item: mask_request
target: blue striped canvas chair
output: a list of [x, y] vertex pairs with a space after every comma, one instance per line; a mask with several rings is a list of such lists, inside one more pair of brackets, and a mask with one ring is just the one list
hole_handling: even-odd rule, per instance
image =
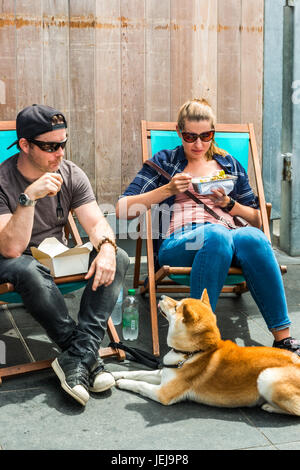
[[[151, 211], [148, 210], [145, 217], [146, 245], [148, 272], [147, 282], [140, 278], [140, 267], [142, 248], [142, 238], [138, 238], [136, 248], [136, 255], [134, 277], [134, 288], [140, 288], [140, 294], [149, 294], [150, 309], [152, 333], [153, 353], [159, 356], [159, 344], [157, 314], [157, 293], [189, 293], [191, 267], [181, 267], [161, 266], [155, 273], [152, 237], [152, 228]], [[270, 240], [270, 232], [269, 225], [271, 210], [271, 204], [265, 201], [261, 172], [255, 137], [253, 124], [248, 124], [217, 124], [216, 129], [216, 134], [215, 138], [217, 145], [239, 160], [243, 166], [248, 172], [248, 162], [251, 158], [262, 219], [262, 229]], [[149, 158], [162, 149], [171, 149], [182, 144], [176, 132], [176, 122], [159, 122], [141, 121], [142, 153], [143, 163]], [[240, 295], [248, 290], [246, 282], [241, 269], [231, 266], [222, 293], [233, 293]], [[281, 272], [286, 273], [286, 267], [281, 265]]]
[[[15, 148], [6, 150], [11, 143], [16, 140], [16, 125], [15, 121], [2, 121], [0, 124], [0, 163], [11, 156], [16, 152]], [[0, 385], [3, 377], [7, 377], [49, 368], [53, 359], [38, 361], [34, 360], [29, 353], [30, 362], [28, 363], [6, 367], [0, 367]], [[73, 292], [83, 287], [86, 282], [84, 279], [85, 274], [67, 276], [55, 278], [55, 282], [58, 286], [63, 295]], [[10, 303], [22, 303], [22, 299], [14, 290], [14, 286], [10, 283], [4, 283], [0, 285], [0, 304], [4, 305]], [[74, 219], [70, 212], [68, 219], [68, 223], [65, 229], [67, 238], [72, 240], [74, 245], [81, 245], [82, 241]], [[109, 347], [100, 349], [100, 357], [116, 356], [122, 361], [125, 357], [125, 353], [118, 349]], [[108, 324], [107, 331], [112, 342], [119, 342], [119, 337], [110, 317]], [[26, 351], [30, 351], [25, 343]], [[0, 326], [1, 324], [1, 309], [0, 311]], [[23, 342], [25, 341], [23, 337]]]

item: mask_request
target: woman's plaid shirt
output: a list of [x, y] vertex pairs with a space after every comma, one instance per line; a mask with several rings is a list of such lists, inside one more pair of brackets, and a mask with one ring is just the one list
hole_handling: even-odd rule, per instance
[[[227, 174], [238, 176], [233, 190], [229, 195], [234, 199], [241, 204], [255, 208], [259, 208], [258, 199], [250, 186], [248, 176], [246, 171], [238, 161], [229, 154], [226, 157], [216, 154], [213, 157]], [[152, 207], [152, 227], [155, 255], [157, 255], [159, 247], [167, 232], [172, 214], [172, 208], [175, 202], [175, 195]], [[164, 176], [157, 173], [156, 170], [147, 165], [143, 166], [134, 179], [129, 185], [121, 197], [131, 196], [148, 192], [153, 190], [168, 183], [168, 181]], [[152, 158], [153, 162], [160, 166], [172, 177], [177, 173], [183, 172], [188, 162], [184, 153], [183, 146], [179, 146], [172, 150], [164, 150], [157, 153]]]

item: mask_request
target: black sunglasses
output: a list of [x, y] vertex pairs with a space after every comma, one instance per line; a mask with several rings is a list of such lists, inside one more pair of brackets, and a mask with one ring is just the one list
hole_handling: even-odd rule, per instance
[[60, 142], [47, 142], [36, 140], [31, 138], [27, 138], [28, 141], [34, 144], [40, 148], [43, 151], [50, 153], [56, 152], [60, 147], [63, 149], [65, 148], [66, 144], [68, 139], [66, 138], [64, 141]]
[[214, 136], [215, 132], [215, 130], [209, 130], [211, 131], [204, 132], [200, 134], [193, 133], [182, 131], [181, 130], [181, 134], [185, 142], [190, 143], [192, 143], [195, 142], [199, 137], [202, 142], [208, 142], [212, 140]]

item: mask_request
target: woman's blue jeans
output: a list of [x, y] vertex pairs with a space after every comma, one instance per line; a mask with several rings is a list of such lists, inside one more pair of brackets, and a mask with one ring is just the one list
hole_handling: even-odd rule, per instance
[[200, 298], [205, 287], [207, 289], [213, 311], [215, 311], [219, 295], [227, 277], [229, 268], [233, 265], [241, 268], [249, 289], [269, 329], [278, 330], [286, 328], [291, 323], [288, 314], [285, 293], [280, 269], [269, 241], [262, 231], [253, 227], [244, 227], [229, 231], [225, 226], [218, 224], [206, 223], [202, 224], [190, 224], [175, 232], [169, 238], [164, 240], [159, 251], [159, 265], [182, 266], [192, 266], [190, 283], [191, 289], [191, 297]]

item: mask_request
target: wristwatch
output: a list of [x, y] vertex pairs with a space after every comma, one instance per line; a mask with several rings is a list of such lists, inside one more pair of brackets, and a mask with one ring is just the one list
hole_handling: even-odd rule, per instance
[[230, 197], [230, 200], [226, 207], [222, 209], [226, 212], [230, 212], [233, 208], [236, 202], [233, 198]]
[[19, 204], [22, 206], [28, 207], [29, 206], [35, 206], [37, 201], [35, 200], [31, 200], [27, 194], [23, 193], [21, 193], [19, 197]]

